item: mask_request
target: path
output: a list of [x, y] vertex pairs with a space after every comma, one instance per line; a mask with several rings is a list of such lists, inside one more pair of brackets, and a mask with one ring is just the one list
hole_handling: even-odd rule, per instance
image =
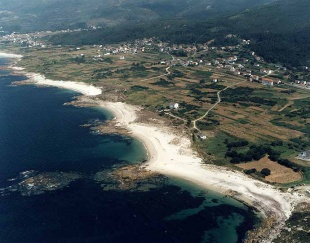
[[239, 84], [242, 83], [246, 82], [248, 80], [243, 81], [229, 86], [228, 86], [222, 90], [218, 91], [217, 94], [218, 99], [216, 103], [208, 110], [207, 111], [204, 115], [199, 118], [197, 118], [197, 119], [193, 121], [193, 128], [191, 129], [195, 129], [199, 131], [199, 130], [196, 125], [196, 122], [205, 118], [209, 113], [211, 111], [220, 103], [221, 103], [221, 95], [220, 97], [221, 92], [222, 92], [228, 89], [229, 88], [230, 88]]
[[287, 108], [294, 103], [291, 101], [290, 100], [287, 104], [277, 111], [281, 112]]
[[170, 69], [174, 64], [173, 63], [175, 59], [175, 57], [169, 53], [166, 53], [170, 55], [172, 59], [171, 64], [170, 66], [169, 66], [165, 69], [166, 73], [161, 75], [145, 79], [139, 81], [146, 81], [159, 78], [162, 77], [167, 76], [171, 74]]
[[188, 122], [186, 119], [176, 116], [170, 113], [164, 113], [167, 115], [179, 120], [181, 120], [186, 123]]

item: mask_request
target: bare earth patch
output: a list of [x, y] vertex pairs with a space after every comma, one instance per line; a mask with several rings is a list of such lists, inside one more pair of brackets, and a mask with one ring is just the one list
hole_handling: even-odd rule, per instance
[[302, 175], [300, 173], [296, 172], [295, 172], [291, 169], [281, 165], [268, 159], [268, 156], [265, 156], [265, 157], [258, 161], [240, 164], [237, 166], [243, 169], [251, 169], [255, 168], [257, 171], [261, 171], [263, 168], [267, 168], [271, 170], [271, 175], [265, 177], [266, 180], [270, 182], [283, 183], [287, 183], [297, 181], [302, 179]]

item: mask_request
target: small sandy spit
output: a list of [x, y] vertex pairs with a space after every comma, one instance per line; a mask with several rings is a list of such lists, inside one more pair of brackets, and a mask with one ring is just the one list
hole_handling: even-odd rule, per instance
[[0, 58], [6, 58], [21, 59], [22, 57], [22, 55], [12, 54], [0, 52]]
[[[96, 96], [102, 94], [102, 92], [101, 88], [86, 84], [81, 82], [65, 81], [59, 80], [61, 81], [56, 81], [45, 78], [43, 75], [36, 73], [23, 72], [24, 68], [13, 65], [9, 67], [15, 71], [19, 71], [30, 79], [26, 83], [42, 86], [50, 86], [62, 88], [75, 91], [87, 96]], [[0, 52], [0, 58], [5, 58], [20, 59], [23, 57], [22, 55], [12, 54]]]
[[101, 94], [102, 92], [101, 88], [86, 84], [81, 82], [65, 81], [56, 81], [48, 79], [46, 79], [43, 75], [35, 73], [25, 73], [31, 83], [41, 86], [52, 86], [71, 90], [75, 91], [87, 96], [96, 96]]
[[[302, 201], [309, 201], [309, 199], [297, 193], [282, 192], [278, 189], [272, 186], [251, 178], [239, 172], [217, 166], [205, 164], [202, 160], [191, 148], [191, 142], [187, 135], [181, 131], [175, 131], [171, 128], [154, 124], [149, 124], [136, 122], [137, 117], [137, 113], [141, 108], [120, 102], [108, 102], [88, 97], [91, 101], [113, 112], [116, 118], [117, 126], [121, 126], [129, 130], [133, 136], [143, 142], [148, 152], [149, 161], [145, 164], [147, 169], [167, 175], [178, 177], [192, 182], [204, 187], [233, 197], [246, 203], [256, 208], [266, 217], [273, 217], [278, 219], [278, 227], [273, 231], [273, 235], [268, 242], [275, 238], [284, 224], [285, 220], [289, 218], [295, 206]], [[29, 73], [22, 72], [27, 75], [33, 84], [47, 86], [53, 86], [73, 90], [81, 93], [87, 96], [95, 96], [101, 94], [102, 90], [94, 86], [78, 82], [64, 81], [56, 81], [50, 80], [39, 74]]]

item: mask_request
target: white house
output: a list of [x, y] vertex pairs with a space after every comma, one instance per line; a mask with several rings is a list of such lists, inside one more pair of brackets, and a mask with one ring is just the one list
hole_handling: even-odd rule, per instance
[[274, 85], [274, 81], [270, 79], [264, 78], [262, 80], [262, 84], [268, 86], [273, 86]]
[[177, 103], [170, 103], [169, 106], [170, 109], [178, 109], [179, 108], [179, 104]]
[[300, 153], [296, 158], [301, 160], [310, 161], [310, 151], [307, 151]]
[[201, 133], [198, 135], [199, 138], [203, 140], [207, 139], [207, 136], [205, 134]]

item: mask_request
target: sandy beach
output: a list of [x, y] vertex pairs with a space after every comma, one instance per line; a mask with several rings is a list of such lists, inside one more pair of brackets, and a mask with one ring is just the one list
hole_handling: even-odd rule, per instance
[[205, 188], [231, 196], [257, 209], [266, 217], [273, 217], [277, 219], [278, 223], [278, 228], [274, 231], [276, 237], [277, 231], [290, 216], [296, 204], [303, 201], [309, 201], [309, 199], [297, 193], [282, 192], [275, 187], [251, 178], [240, 172], [230, 170], [226, 168], [203, 163], [202, 159], [191, 149], [191, 142], [185, 132], [172, 130], [172, 128], [149, 123], [145, 123], [135, 122], [138, 117], [137, 112], [143, 108], [119, 102], [108, 102], [90, 98], [98, 95], [102, 93], [101, 88], [79, 82], [63, 81], [56, 81], [50, 80], [39, 74], [27, 73], [22, 73], [30, 78], [31, 83], [40, 86], [53, 86], [73, 90], [89, 97], [84, 100], [91, 100], [93, 104], [95, 102], [100, 106], [109, 110], [115, 115], [117, 126], [121, 126], [129, 130], [133, 136], [142, 141], [147, 150], [149, 159], [145, 164], [146, 169], [164, 174], [164, 175], [177, 177], [197, 184]]
[[43, 75], [34, 73], [29, 73], [25, 72], [24, 74], [28, 77], [30, 82], [36, 85], [43, 86], [50, 86], [62, 88], [72, 90], [80, 93], [87, 96], [96, 96], [101, 94], [102, 92], [101, 88], [79, 82], [68, 81], [64, 81], [60, 80], [61, 81], [56, 81], [48, 79], [46, 79]]
[[269, 185], [251, 178], [239, 172], [230, 170], [222, 167], [205, 164], [202, 161], [191, 148], [191, 143], [188, 137], [184, 134], [174, 131], [167, 127], [139, 123], [135, 123], [136, 113], [139, 108], [123, 103], [102, 102], [102, 106], [112, 111], [115, 115], [120, 126], [126, 127], [131, 131], [133, 135], [141, 140], [147, 148], [149, 155], [149, 160], [146, 165], [148, 169], [167, 175], [175, 176], [198, 184], [206, 188], [232, 196], [245, 202], [255, 207], [267, 217], [273, 214], [282, 219], [287, 219], [290, 215], [295, 201], [303, 198], [297, 194], [284, 193]]
[[0, 57], [5, 58], [11, 58], [18, 59], [22, 58], [22, 55], [12, 54], [8, 53], [0, 52]]
[[269, 226], [267, 230], [268, 234], [264, 234], [264, 238], [263, 242], [272, 242], [280, 233], [285, 224], [285, 221], [290, 217], [295, 206], [302, 202], [309, 202], [309, 198], [297, 193], [282, 192], [277, 188], [254, 179], [240, 172], [217, 166], [203, 163], [202, 159], [191, 149], [191, 142], [187, 135], [180, 131], [176, 131], [170, 128], [153, 124], [140, 123], [135, 121], [138, 118], [137, 113], [141, 108], [123, 103], [119, 102], [107, 102], [99, 101], [99, 105], [111, 111], [115, 116], [119, 126], [127, 128], [133, 136], [143, 142], [148, 152], [149, 160], [145, 163], [146, 169], [166, 175], [180, 178], [196, 184], [203, 188], [224, 194], [232, 197], [258, 210], [264, 218], [273, 220], [273, 226]]

